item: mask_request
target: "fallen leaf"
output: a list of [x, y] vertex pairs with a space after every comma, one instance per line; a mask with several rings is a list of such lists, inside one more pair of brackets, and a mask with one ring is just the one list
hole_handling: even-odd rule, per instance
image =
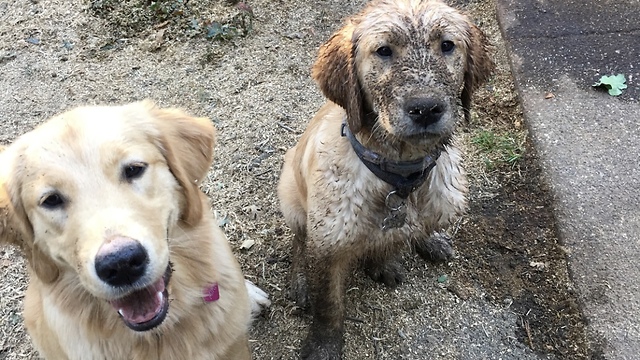
[[550, 99], [555, 98], [555, 95], [553, 93], [549, 92], [545, 93], [544, 99]]
[[240, 247], [240, 249], [244, 249], [247, 250], [251, 248], [255, 243], [255, 241], [250, 239], [249, 240], [245, 240]]
[[547, 264], [543, 262], [539, 262], [534, 261], [530, 262], [530, 266], [535, 268], [538, 270], [544, 270], [547, 266]]
[[608, 76], [606, 75], [601, 77], [599, 81], [598, 81], [591, 86], [596, 87], [600, 87], [604, 88], [608, 90], [609, 95], [613, 96], [617, 96], [623, 93], [621, 91], [627, 88], [626, 81], [624, 74], [620, 74], [613, 76], [615, 75]]

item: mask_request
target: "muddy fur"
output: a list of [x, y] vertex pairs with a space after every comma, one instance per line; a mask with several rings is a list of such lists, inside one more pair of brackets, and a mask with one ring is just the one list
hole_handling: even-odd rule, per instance
[[[485, 36], [466, 16], [438, 1], [372, 1], [361, 13], [353, 17], [320, 48], [313, 75], [328, 101], [313, 118], [296, 146], [287, 152], [278, 190], [282, 211], [293, 232], [292, 296], [300, 306], [310, 305], [314, 320], [301, 352], [304, 359], [340, 359], [343, 342], [345, 310], [343, 301], [346, 276], [355, 264], [363, 264], [369, 277], [395, 287], [402, 281], [402, 269], [397, 260], [402, 251], [414, 249], [427, 260], [445, 260], [453, 253], [449, 239], [435, 233], [449, 226], [466, 210], [467, 182], [454, 134], [456, 126], [467, 117], [473, 90], [489, 76], [493, 68]], [[381, 224], [390, 212], [384, 200], [394, 188], [375, 176], [358, 158], [348, 140], [340, 134], [343, 121], [364, 146], [392, 161], [409, 161], [423, 158], [439, 150], [443, 150], [425, 183], [409, 195], [405, 202], [407, 218], [404, 226], [382, 231]], [[437, 104], [437, 121], [426, 121], [411, 115], [412, 102]], [[435, 113], [434, 106], [429, 105], [426, 111]]]

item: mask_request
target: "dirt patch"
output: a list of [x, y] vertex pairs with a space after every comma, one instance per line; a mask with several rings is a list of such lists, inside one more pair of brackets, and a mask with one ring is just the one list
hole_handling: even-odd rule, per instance
[[462, 259], [454, 265], [458, 271], [472, 275], [461, 283], [475, 288], [480, 284], [489, 301], [502, 302], [518, 315], [518, 327], [516, 333], [519, 341], [538, 351], [554, 353], [563, 358], [588, 358], [585, 345], [585, 328], [567, 272], [565, 251], [558, 242], [552, 212], [553, 203], [537, 162], [534, 150], [527, 141], [526, 155], [519, 164], [519, 173], [517, 177], [507, 177], [500, 171], [495, 178], [502, 186], [489, 194], [483, 194], [483, 189], [476, 187], [472, 193], [473, 199], [469, 218], [460, 231], [457, 244]]
[[[240, 32], [221, 41], [213, 41], [217, 25], [243, 28], [236, 21], [238, 14], [248, 14], [234, 4], [210, 1], [191, 2], [174, 0], [152, 2], [103, 0], [83, 3], [60, 1], [0, 2], [0, 86], [7, 95], [0, 97], [0, 143], [6, 144], [52, 115], [75, 105], [97, 103], [121, 103], [151, 97], [163, 105], [180, 106], [214, 121], [219, 132], [216, 161], [203, 188], [212, 200], [212, 209], [232, 245], [247, 276], [270, 293], [274, 305], [256, 322], [251, 334], [255, 359], [295, 359], [310, 319], [287, 299], [291, 235], [278, 209], [275, 189], [285, 149], [293, 145], [323, 100], [308, 72], [317, 48], [337, 28], [344, 17], [359, 10], [364, 1], [342, 2], [328, 0], [302, 3], [290, 0], [248, 2], [253, 19], [247, 36]], [[529, 359], [545, 358], [588, 359], [584, 325], [568, 275], [565, 254], [557, 239], [552, 210], [552, 200], [526, 133], [491, 0], [459, 1], [454, 3], [469, 12], [495, 44], [498, 70], [488, 85], [476, 95], [473, 121], [462, 129], [471, 186], [469, 215], [463, 219], [455, 236], [456, 258], [448, 264], [431, 267], [408, 253], [405, 259], [407, 275], [404, 286], [391, 291], [367, 279], [360, 270], [354, 273], [347, 294], [348, 313], [346, 359], [478, 359], [482, 358]], [[13, 248], [0, 250], [0, 359], [35, 358], [21, 320], [21, 304], [26, 282], [24, 261]], [[478, 137], [487, 133], [514, 141], [514, 160], [504, 161], [498, 148], [479, 148]], [[249, 250], [240, 247], [247, 239], [255, 242]]]

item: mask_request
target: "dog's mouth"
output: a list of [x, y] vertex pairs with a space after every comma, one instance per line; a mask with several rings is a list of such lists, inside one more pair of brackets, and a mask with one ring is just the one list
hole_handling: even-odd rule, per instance
[[172, 271], [170, 264], [162, 277], [150, 285], [142, 289], [133, 292], [121, 298], [109, 302], [116, 310], [125, 324], [132, 330], [141, 332], [150, 330], [160, 325], [165, 319], [168, 312], [169, 304], [169, 296], [167, 288]]
[[443, 137], [449, 136], [453, 129], [444, 120], [427, 126], [423, 126], [416, 124], [409, 119], [404, 118], [401, 116], [392, 121], [386, 120], [384, 122], [378, 118], [379, 126], [377, 127], [377, 131], [381, 131], [380, 135], [389, 139], [398, 141], [415, 143], [436, 142]]

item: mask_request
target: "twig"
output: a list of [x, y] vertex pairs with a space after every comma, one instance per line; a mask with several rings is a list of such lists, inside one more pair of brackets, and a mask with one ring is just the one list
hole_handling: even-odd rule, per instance
[[372, 339], [373, 341], [376, 358], [377, 359], [382, 357], [382, 350], [380, 342], [384, 339], [380, 338], [374, 336]]
[[366, 322], [362, 319], [357, 318], [348, 316], [346, 318], [345, 316], [345, 321], [350, 321], [359, 323], [363, 323]]
[[525, 330], [527, 334], [528, 339], [531, 350], [534, 350], [534, 346], [533, 344], [531, 332], [528, 320], [524, 320], [524, 324]]
[[481, 328], [482, 326], [483, 331], [487, 337], [490, 337], [483, 323], [481, 323]]
[[284, 129], [288, 131], [293, 133], [297, 133], [298, 132], [294, 129], [288, 126], [281, 123], [277, 123], [278, 125], [279, 126]]
[[456, 235], [460, 227], [461, 223], [463, 219], [463, 217], [460, 217], [457, 221], [455, 225], [455, 226], [452, 236], [451, 234], [451, 238], [454, 238]]
[[283, 290], [282, 289], [276, 285], [274, 284], [268, 283], [267, 285], [279, 291]]
[[257, 179], [258, 178], [271, 172], [272, 170], [273, 169], [268, 169], [266, 170], [265, 170], [261, 172], [254, 175]]

